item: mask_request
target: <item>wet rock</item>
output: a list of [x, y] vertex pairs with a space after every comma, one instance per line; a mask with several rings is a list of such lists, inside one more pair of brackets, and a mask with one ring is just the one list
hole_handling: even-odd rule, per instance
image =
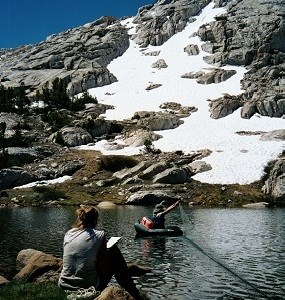
[[259, 202], [257, 203], [252, 203], [243, 205], [243, 207], [248, 208], [264, 208], [268, 207], [268, 203], [266, 202]]
[[113, 203], [108, 201], [104, 201], [100, 202], [97, 206], [99, 208], [104, 208], [102, 209], [111, 208], [115, 208], [116, 206], [117, 205]]

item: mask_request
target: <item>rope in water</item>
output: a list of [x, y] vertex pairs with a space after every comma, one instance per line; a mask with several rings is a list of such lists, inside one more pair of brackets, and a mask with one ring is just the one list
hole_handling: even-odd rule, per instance
[[[236, 272], [234, 271], [224, 263], [221, 262], [216, 258], [212, 255], [208, 253], [203, 249], [196, 243], [191, 239], [185, 235], [187, 231], [184, 231], [184, 233], [183, 238], [198, 250], [206, 256], [212, 260], [220, 266], [238, 278], [243, 282], [249, 286], [267, 299], [272, 299], [266, 293], [262, 291], [254, 284], [245, 279], [240, 275]], [[180, 209], [181, 217], [184, 224], [188, 223], [190, 222], [194, 228], [194, 224], [191, 221], [183, 208], [181, 204], [179, 205]]]

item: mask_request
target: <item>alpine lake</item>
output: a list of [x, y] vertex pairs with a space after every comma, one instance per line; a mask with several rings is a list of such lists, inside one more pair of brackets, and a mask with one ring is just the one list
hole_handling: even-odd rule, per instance
[[[183, 229], [184, 235], [180, 237], [156, 237], [138, 238], [135, 233], [134, 223], [143, 216], [151, 216], [152, 207], [130, 206], [118, 206], [114, 209], [100, 209], [100, 214], [98, 228], [105, 230], [108, 237], [115, 236], [123, 237], [118, 244], [127, 261], [151, 268], [151, 272], [135, 280], [139, 289], [147, 293], [151, 299], [169, 299], [176, 300], [191, 299], [195, 300], [218, 299], [285, 299], [285, 208], [270, 209], [266, 208], [262, 209], [235, 208], [227, 209], [199, 209], [186, 206], [177, 208], [166, 217], [168, 225], [178, 225]], [[0, 257], [2, 276], [8, 275], [3, 272], [15, 265], [17, 255], [22, 249], [33, 248], [60, 257], [62, 256], [62, 245], [65, 232], [70, 229], [75, 220], [75, 207], [17, 207], [0, 209]]]

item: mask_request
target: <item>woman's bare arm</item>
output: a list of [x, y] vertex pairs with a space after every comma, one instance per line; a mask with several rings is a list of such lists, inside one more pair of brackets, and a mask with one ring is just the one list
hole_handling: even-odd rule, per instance
[[177, 206], [179, 205], [179, 201], [176, 202], [170, 206], [165, 210], [160, 214], [166, 214], [172, 210]]

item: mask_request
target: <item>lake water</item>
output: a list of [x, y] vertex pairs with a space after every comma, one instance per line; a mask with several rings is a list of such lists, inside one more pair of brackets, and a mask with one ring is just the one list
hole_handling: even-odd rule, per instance
[[[168, 224], [182, 226], [185, 236], [180, 237], [136, 238], [133, 223], [143, 215], [151, 215], [151, 207], [138, 207], [130, 206], [113, 209], [100, 210], [99, 228], [104, 228], [108, 236], [122, 236], [119, 246], [128, 262], [134, 262], [151, 268], [152, 272], [136, 279], [137, 286], [144, 291], [153, 299], [167, 299], [176, 300], [191, 299], [195, 300], [218, 299], [285, 299], [285, 209], [193, 209], [186, 207], [172, 211], [167, 217]], [[64, 234], [71, 226], [74, 221], [75, 207], [58, 207], [42, 208], [32, 207], [30, 208], [5, 208], [0, 210], [0, 266], [2, 270], [8, 265], [15, 265], [17, 253], [22, 249], [33, 248], [58, 256], [62, 256], [62, 242]]]

